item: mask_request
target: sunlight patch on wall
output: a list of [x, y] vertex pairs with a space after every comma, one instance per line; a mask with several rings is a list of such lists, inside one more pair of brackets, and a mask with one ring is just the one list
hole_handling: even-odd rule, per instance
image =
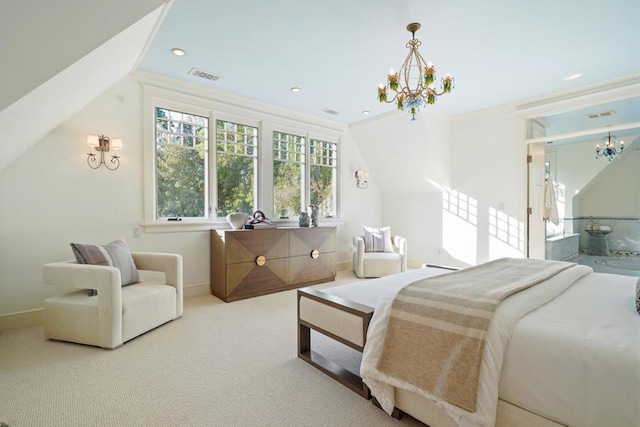
[[494, 208], [489, 208], [489, 259], [495, 259], [505, 257], [523, 257], [525, 254], [525, 234], [524, 223]]
[[443, 189], [442, 195], [443, 199], [443, 228], [442, 232], [443, 240], [443, 247], [452, 257], [463, 262], [473, 265], [477, 264], [477, 200], [457, 191], [453, 190], [448, 191]]

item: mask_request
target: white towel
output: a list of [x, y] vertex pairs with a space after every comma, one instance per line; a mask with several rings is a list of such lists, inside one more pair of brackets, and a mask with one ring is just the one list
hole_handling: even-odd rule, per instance
[[555, 193], [555, 185], [550, 177], [545, 180], [545, 192], [544, 213], [543, 218], [545, 221], [549, 221], [556, 225], [560, 224], [559, 223], [559, 219], [557, 207], [557, 203]]

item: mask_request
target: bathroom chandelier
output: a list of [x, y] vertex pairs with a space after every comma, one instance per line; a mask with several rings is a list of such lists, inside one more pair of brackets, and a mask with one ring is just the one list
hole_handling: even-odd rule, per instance
[[[397, 108], [401, 110], [408, 109], [412, 116], [412, 120], [416, 120], [416, 111], [427, 104], [434, 104], [438, 96], [450, 92], [454, 86], [454, 78], [448, 74], [441, 80], [441, 92], [437, 91], [433, 83], [436, 81], [435, 68], [430, 62], [426, 62], [417, 50], [423, 43], [415, 38], [415, 32], [422, 26], [418, 23], [411, 23], [405, 28], [412, 33], [412, 38], [406, 45], [410, 52], [397, 73], [391, 70], [387, 78], [387, 85], [380, 83], [378, 90], [378, 101], [390, 103], [396, 102]], [[387, 88], [395, 92], [391, 99], [387, 93]], [[415, 86], [410, 86], [411, 81]]]
[[603, 157], [607, 158], [610, 161], [614, 159], [616, 155], [622, 153], [624, 146], [624, 141], [621, 140], [619, 144], [619, 151], [616, 144], [618, 144], [616, 136], [612, 136], [610, 132], [607, 136], [603, 138], [603, 147], [601, 148], [599, 144], [596, 147], [596, 159]]

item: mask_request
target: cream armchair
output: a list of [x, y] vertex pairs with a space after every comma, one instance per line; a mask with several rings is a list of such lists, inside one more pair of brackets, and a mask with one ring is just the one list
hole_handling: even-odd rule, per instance
[[[44, 333], [47, 338], [91, 345], [112, 349], [156, 327], [181, 316], [183, 312], [183, 273], [182, 256], [173, 254], [147, 253], [135, 252], [131, 255], [140, 274], [140, 282], [122, 287], [120, 270], [110, 266], [78, 264], [74, 261], [45, 264], [43, 268], [44, 285], [65, 287], [72, 292], [49, 298], [44, 302]], [[95, 289], [99, 293], [95, 296], [89, 296], [87, 289]]]
[[365, 244], [363, 236], [354, 236], [353, 241], [355, 248], [353, 255], [353, 265], [356, 276], [361, 278], [380, 277], [396, 273], [407, 271], [407, 239], [396, 235], [391, 238], [394, 252], [365, 252]]

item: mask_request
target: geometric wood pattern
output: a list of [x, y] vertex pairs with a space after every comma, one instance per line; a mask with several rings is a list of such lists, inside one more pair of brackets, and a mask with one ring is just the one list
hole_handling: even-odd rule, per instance
[[212, 293], [226, 302], [335, 279], [336, 271], [336, 227], [314, 227], [312, 228], [292, 228], [249, 230], [211, 230], [210, 272]]

